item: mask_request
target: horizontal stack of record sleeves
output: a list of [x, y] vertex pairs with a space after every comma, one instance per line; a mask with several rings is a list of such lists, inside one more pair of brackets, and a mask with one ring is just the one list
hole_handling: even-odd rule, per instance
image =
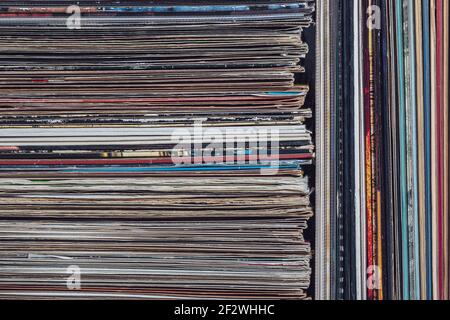
[[310, 0], [216, 1], [144, 1], [16, 1], [1, 1], [0, 10], [0, 298], [55, 299], [134, 299], [305, 299], [310, 297], [312, 245], [307, 229], [314, 212], [310, 200], [314, 182], [313, 160], [315, 155], [311, 129], [314, 100], [307, 100], [311, 83], [303, 81], [305, 72], [314, 72], [314, 65], [304, 65], [310, 46], [305, 42], [304, 31], [313, 24], [315, 2]]
[[[332, 91], [338, 98], [331, 105], [339, 125], [334, 143], [338, 151], [336, 161], [338, 175], [335, 183], [338, 205], [325, 217], [330, 218], [331, 224], [318, 226], [327, 230], [319, 248], [324, 254], [322, 269], [328, 266], [331, 273], [323, 272], [316, 277], [321, 291], [318, 297], [334, 299], [400, 299], [409, 300], [450, 299], [449, 222], [449, 92], [449, 1], [439, 0], [346, 0], [335, 2], [331, 10], [337, 21], [330, 28], [336, 27], [338, 58], [330, 77], [338, 82]], [[334, 248], [327, 252], [327, 241]]]

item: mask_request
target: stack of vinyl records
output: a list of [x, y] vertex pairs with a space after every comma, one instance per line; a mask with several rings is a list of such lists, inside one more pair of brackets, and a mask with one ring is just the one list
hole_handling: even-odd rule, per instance
[[[336, 114], [339, 120], [338, 192], [339, 204], [331, 225], [336, 227], [336, 238], [328, 238], [335, 246], [329, 260], [336, 258], [334, 290], [329, 296], [341, 299], [391, 299], [418, 300], [439, 299], [446, 300], [450, 298], [449, 219], [449, 72], [449, 2], [441, 0], [361, 0], [345, 1], [336, 2], [339, 50], [342, 54], [338, 60], [337, 78], [341, 85], [336, 94], [341, 98], [337, 105]], [[324, 285], [329, 275], [324, 273], [317, 279]]]
[[306, 71], [302, 63], [309, 52], [302, 33], [313, 21], [314, 2], [309, 0], [262, 1], [130, 1], [77, 1], [76, 7], [69, 1], [1, 1], [0, 11], [0, 298], [225, 298], [298, 299], [307, 298], [311, 279], [311, 245], [303, 235], [312, 214], [310, 181], [304, 173], [315, 157], [312, 136], [305, 123], [313, 115], [310, 106], [304, 105], [309, 86], [296, 83], [295, 74]]

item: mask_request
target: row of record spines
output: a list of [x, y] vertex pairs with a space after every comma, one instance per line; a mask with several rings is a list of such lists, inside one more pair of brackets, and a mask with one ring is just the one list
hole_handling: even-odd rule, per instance
[[[334, 294], [336, 299], [347, 299], [351, 300], [368, 298], [366, 292], [361, 292], [361, 284], [359, 277], [364, 276], [360, 273], [365, 273], [366, 261], [361, 261], [357, 256], [356, 244], [360, 241], [360, 244], [365, 243], [360, 234], [358, 239], [357, 230], [356, 214], [362, 214], [356, 201], [355, 195], [357, 191], [355, 172], [360, 169], [361, 163], [356, 163], [355, 156], [358, 151], [353, 143], [357, 141], [358, 132], [354, 119], [359, 117], [358, 113], [363, 110], [354, 107], [362, 101], [356, 101], [355, 94], [359, 87], [354, 85], [361, 81], [355, 75], [355, 69], [359, 69], [362, 65], [355, 65], [355, 42], [362, 48], [368, 48], [368, 42], [361, 46], [359, 42], [360, 30], [355, 28], [355, 10], [368, 7], [367, 1], [363, 1], [360, 7], [354, 1], [340, 1], [340, 34], [339, 49], [341, 53], [338, 57], [338, 68], [337, 73], [341, 84], [338, 90], [339, 99], [336, 105], [336, 113], [339, 119], [337, 147], [339, 156], [339, 170], [337, 187], [338, 191], [339, 205], [336, 218], [338, 222], [338, 228], [340, 232], [337, 253], [340, 263], [338, 267], [336, 281], [340, 284]], [[382, 210], [387, 213], [390, 210]]]
[[336, 147], [336, 134], [337, 118], [334, 112], [335, 102], [337, 98], [336, 57], [338, 53], [338, 8], [339, 1], [316, 1], [316, 46], [315, 50], [316, 64], [316, 85], [315, 89], [316, 109], [315, 115], [316, 139], [316, 164], [315, 169], [316, 173], [315, 190], [315, 248], [315, 299], [320, 300], [334, 299], [339, 286], [336, 281], [339, 259], [337, 252], [337, 231], [336, 218], [338, 201], [336, 183], [337, 168]]
[[[413, 294], [410, 285], [416, 285], [403, 270], [413, 262], [404, 256], [405, 247], [401, 248], [399, 242], [405, 244], [405, 238], [401, 239], [402, 233], [402, 224], [406, 218], [399, 215], [406, 210], [401, 201], [406, 195], [400, 184], [403, 159], [399, 164], [396, 160], [396, 152], [401, 145], [398, 139], [399, 132], [407, 128], [397, 128], [395, 124], [401, 122], [397, 110], [397, 101], [405, 94], [396, 79], [398, 71], [405, 75], [403, 65], [398, 66], [396, 59], [387, 53], [396, 51], [403, 56], [403, 48], [398, 48], [398, 42], [394, 35], [395, 29], [403, 25], [394, 14], [403, 11], [403, 0], [365, 0], [359, 5], [359, 30], [354, 30], [355, 23], [352, 11], [358, 4], [354, 1], [340, 1], [341, 24], [341, 38], [339, 42], [339, 48], [342, 53], [338, 57], [340, 67], [336, 68], [342, 85], [338, 88], [340, 99], [336, 105], [336, 113], [339, 119], [339, 134], [336, 142], [339, 149], [339, 173], [338, 178], [339, 204], [337, 216], [338, 230], [342, 230], [343, 234], [339, 241], [337, 250], [341, 264], [337, 268], [337, 282], [340, 286], [334, 293], [334, 298], [343, 299], [367, 298], [372, 299], [414, 299], [420, 296], [417, 292]], [[371, 263], [370, 258], [366, 261], [355, 260], [355, 243], [367, 240], [356, 237], [356, 214], [364, 214], [355, 200], [355, 195], [358, 191], [354, 179], [358, 164], [353, 161], [356, 152], [354, 146], [349, 141], [356, 142], [354, 120], [358, 113], [364, 111], [373, 116], [366, 119], [366, 125], [377, 130], [365, 132], [369, 147], [365, 150], [375, 159], [368, 167], [371, 171], [376, 171], [375, 183], [377, 188], [375, 192], [382, 195], [376, 227], [381, 230], [369, 230], [369, 237], [376, 233], [384, 238], [372, 239], [374, 245], [383, 253], [378, 261], [382, 269], [382, 289], [360, 293], [366, 288], [354, 286], [358, 282], [357, 275], [366, 276], [366, 265]], [[374, 68], [365, 70], [364, 88], [369, 94], [364, 102], [365, 109], [355, 107], [359, 102], [355, 100], [355, 83], [359, 82], [354, 72], [355, 64], [354, 37], [357, 33], [364, 40], [360, 48], [365, 50], [362, 66]], [[366, 9], [375, 4], [381, 9], [381, 29], [369, 30], [366, 26]], [[422, 298], [447, 298], [443, 291], [433, 293], [428, 282], [425, 296], [422, 288]], [[428, 7], [428, 0], [422, 3], [425, 9]], [[408, 150], [412, 145], [403, 145]], [[431, 230], [427, 229], [428, 235], [431, 236]], [[409, 90], [415, 87], [410, 84]], [[449, 141], [441, 141], [445, 145]]]
[[[376, 59], [366, 61], [361, 65], [365, 67], [363, 83], [367, 92], [377, 92], [377, 94], [365, 97], [364, 107], [359, 109], [354, 106], [363, 101], [355, 101], [355, 84], [361, 80], [355, 77], [355, 69], [362, 67], [354, 65], [355, 57], [354, 46], [357, 33], [362, 30], [363, 38], [360, 48], [367, 51], [359, 53], [367, 55], [369, 48], [373, 47], [375, 53], [386, 52], [388, 43], [381, 41], [380, 33], [386, 33], [387, 15], [382, 15], [381, 30], [376, 31], [371, 36], [373, 40], [369, 43], [368, 37], [369, 29], [363, 27], [360, 31], [354, 29], [354, 7], [358, 5], [351, 1], [340, 1], [341, 25], [342, 37], [340, 43], [341, 54], [338, 58], [341, 69], [338, 72], [342, 84], [338, 90], [340, 99], [336, 109], [339, 119], [339, 172], [338, 193], [340, 201], [337, 217], [341, 234], [338, 254], [340, 258], [339, 276], [337, 280], [340, 285], [335, 294], [337, 299], [392, 299], [399, 298], [398, 292], [393, 292], [399, 289], [388, 276], [388, 272], [383, 273], [383, 284], [389, 283], [393, 291], [386, 290], [361, 292], [361, 287], [358, 287], [358, 276], [365, 277], [367, 264], [376, 264], [369, 255], [367, 261], [362, 261], [357, 258], [356, 243], [366, 244], [366, 240], [357, 236], [356, 214], [366, 214], [359, 209], [360, 203], [355, 202], [355, 195], [358, 191], [355, 181], [355, 173], [361, 163], [354, 162], [356, 150], [352, 142], [357, 140], [354, 118], [361, 112], [371, 115], [365, 118], [366, 131], [364, 133], [366, 142], [369, 142], [369, 149], [365, 152], [372, 152], [376, 159], [367, 168], [372, 171], [371, 166], [375, 163], [374, 167], [383, 169], [376, 172], [376, 176], [370, 178], [376, 182], [380, 193], [388, 192], [389, 184], [382, 184], [392, 172], [389, 166], [391, 162], [391, 154], [382, 152], [378, 147], [381, 141], [384, 145], [390, 146], [390, 138], [388, 132], [389, 121], [387, 117], [381, 117], [381, 114], [389, 115], [389, 93], [387, 71], [382, 72], [381, 65], [387, 66], [386, 56], [382, 55], [383, 62]], [[386, 222], [391, 221], [393, 212], [391, 207], [394, 203], [392, 198], [382, 202], [383, 206], [380, 210], [383, 216], [378, 217]], [[383, 12], [388, 12], [385, 1], [363, 1], [358, 9], [367, 8], [371, 5], [378, 5]], [[392, 238], [392, 225], [381, 232], [386, 236], [384, 244], [389, 243]], [[384, 259], [382, 263], [382, 270], [392, 267], [390, 259]], [[376, 232], [370, 227], [368, 237], [376, 233], [381, 234], [380, 229]], [[372, 241], [371, 245], [362, 249], [373, 252]], [[386, 245], [377, 244], [384, 252], [386, 252]], [[379, 131], [375, 133], [369, 129], [374, 126]], [[370, 70], [368, 66], [374, 66], [376, 71]], [[372, 142], [376, 148], [371, 147]], [[366, 22], [362, 20], [356, 23]]]
[[[346, 61], [351, 61], [351, 47], [353, 34], [351, 26], [352, 6], [351, 1], [344, 1], [339, 3], [339, 20], [338, 37], [339, 53], [336, 73], [338, 78], [339, 87], [336, 89], [340, 92], [336, 106], [336, 112], [338, 120], [337, 146], [338, 158], [338, 168], [337, 187], [338, 191], [337, 226], [337, 240], [336, 250], [338, 258], [338, 262], [336, 273], [337, 288], [336, 295], [336, 299], [356, 299], [354, 285], [356, 282], [352, 274], [346, 276], [350, 261], [356, 254], [350, 249], [352, 241], [355, 241], [354, 237], [345, 236], [345, 233], [350, 234], [346, 229], [352, 230], [354, 221], [351, 220], [349, 214], [344, 214], [344, 212], [353, 212], [354, 203], [351, 199], [351, 192], [346, 192], [354, 189], [354, 184], [352, 178], [346, 173], [354, 171], [354, 162], [345, 160], [351, 158], [354, 149], [351, 144], [345, 143], [352, 140], [351, 134], [353, 122], [351, 121], [352, 117], [352, 108], [345, 107], [352, 105], [352, 99], [353, 95], [351, 91], [353, 78], [351, 73], [343, 62]], [[347, 35], [349, 41], [345, 42], [343, 37]], [[352, 64], [347, 64], [347, 66], [352, 66]]]

